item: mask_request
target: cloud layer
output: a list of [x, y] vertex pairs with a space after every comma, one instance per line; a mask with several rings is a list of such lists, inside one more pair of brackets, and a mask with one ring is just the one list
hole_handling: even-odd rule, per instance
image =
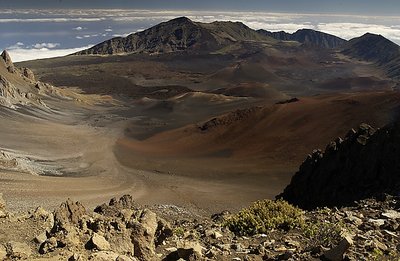
[[64, 56], [92, 47], [92, 44], [87, 46], [80, 47], [76, 48], [58, 49], [51, 49], [45, 48], [37, 49], [33, 48], [31, 49], [19, 48], [9, 49], [9, 52], [14, 62], [17, 62], [31, 60], [48, 58], [59, 57]]

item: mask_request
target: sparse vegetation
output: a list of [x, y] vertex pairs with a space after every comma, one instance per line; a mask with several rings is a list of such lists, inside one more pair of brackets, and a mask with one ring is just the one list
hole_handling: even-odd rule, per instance
[[177, 236], [178, 237], [183, 237], [185, 232], [185, 231], [182, 227], [178, 227], [174, 229], [173, 234]]
[[307, 223], [302, 229], [304, 234], [310, 241], [310, 246], [318, 246], [331, 247], [338, 244], [342, 237], [342, 234], [344, 230], [344, 225], [340, 223], [333, 223], [325, 221], [316, 221], [311, 223]]
[[282, 200], [262, 200], [254, 203], [249, 207], [241, 210], [239, 213], [229, 218], [225, 224], [230, 230], [240, 235], [252, 235], [266, 232], [271, 229], [280, 229], [289, 230], [295, 228], [299, 228], [305, 226], [304, 215], [302, 210]]

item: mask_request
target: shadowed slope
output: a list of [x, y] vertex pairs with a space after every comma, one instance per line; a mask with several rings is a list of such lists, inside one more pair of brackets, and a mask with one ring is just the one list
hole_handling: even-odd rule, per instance
[[307, 209], [328, 206], [338, 206], [352, 203], [356, 200], [364, 199], [386, 193], [398, 195], [400, 187], [400, 166], [399, 162], [400, 152], [399, 148], [400, 142], [400, 124], [397, 121], [377, 131], [368, 125], [364, 124], [360, 125], [357, 131], [353, 130], [349, 131], [344, 140], [339, 138], [328, 144], [324, 153], [319, 150], [315, 150], [312, 155], [309, 155], [293, 178], [290, 184], [280, 196], [291, 203]]

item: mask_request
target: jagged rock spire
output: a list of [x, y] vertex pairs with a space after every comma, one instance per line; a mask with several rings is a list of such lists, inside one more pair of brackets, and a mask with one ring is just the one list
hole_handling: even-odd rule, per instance
[[15, 68], [13, 63], [9, 54], [6, 50], [4, 50], [1, 55], [1, 59], [2, 58], [4, 62], [6, 67], [10, 73], [14, 73], [15, 72]]
[[13, 63], [9, 54], [7, 50], [4, 50], [1, 55], [2, 59], [3, 59], [7, 66], [9, 66], [13, 65]]

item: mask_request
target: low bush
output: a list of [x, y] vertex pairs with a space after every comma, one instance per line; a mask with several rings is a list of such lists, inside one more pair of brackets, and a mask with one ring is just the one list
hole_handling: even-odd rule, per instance
[[280, 229], [289, 230], [295, 228], [300, 228], [304, 226], [304, 212], [300, 209], [282, 200], [263, 200], [253, 203], [250, 207], [242, 209], [239, 213], [230, 217], [224, 224], [233, 232], [239, 235], [251, 235], [265, 233], [271, 229]]

